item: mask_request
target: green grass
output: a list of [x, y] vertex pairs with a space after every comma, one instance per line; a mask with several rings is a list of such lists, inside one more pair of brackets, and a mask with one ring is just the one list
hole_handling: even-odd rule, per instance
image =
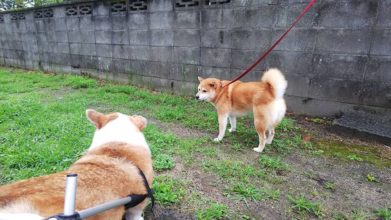
[[153, 184], [153, 188], [155, 193], [154, 195], [158, 204], [167, 205], [172, 205], [180, 202], [180, 201], [183, 197], [185, 193], [185, 189], [183, 185], [179, 181], [168, 176], [159, 176], [157, 177], [156, 177]]
[[319, 218], [323, 216], [325, 214], [324, 213], [320, 204], [321, 203], [312, 202], [307, 199], [303, 196], [296, 197], [290, 196], [288, 196], [288, 198], [292, 205], [292, 209], [301, 215], [308, 214], [312, 215]]
[[350, 155], [349, 155], [346, 157], [350, 160], [355, 161], [359, 161], [359, 162], [363, 161], [363, 159], [354, 154]]
[[379, 167], [391, 167], [391, 158], [389, 153], [385, 153], [379, 148], [362, 145], [346, 143], [340, 140], [318, 140], [313, 143], [314, 148], [319, 149], [317, 150], [322, 150], [322, 155], [324, 156], [336, 158], [347, 161], [353, 161], [370, 163], [375, 165]]
[[284, 171], [288, 169], [288, 165], [286, 163], [282, 162], [280, 158], [272, 157], [264, 154], [260, 156], [259, 161], [259, 162], [262, 167], [278, 171]]
[[324, 188], [329, 190], [334, 191], [335, 189], [335, 184], [332, 182], [326, 181], [324, 184]]
[[202, 210], [198, 211], [196, 216], [198, 220], [207, 220], [224, 219], [226, 216], [228, 211], [228, 207], [226, 205], [215, 203], [214, 203], [204, 210]]
[[153, 167], [155, 171], [160, 171], [172, 169], [175, 165], [175, 163], [171, 156], [170, 156], [166, 154], [158, 154], [158, 155], [154, 157], [153, 163]]
[[[296, 121], [290, 118], [285, 118], [276, 129], [276, 135], [271, 145], [267, 145], [263, 154], [258, 158], [248, 159], [248, 152], [252, 152], [252, 148], [258, 145], [258, 139], [251, 116], [238, 119], [238, 128], [236, 133], [227, 133], [222, 143], [215, 144], [211, 141], [218, 132], [217, 116], [214, 107], [208, 103], [196, 101], [192, 98], [172, 95], [167, 93], [155, 92], [128, 85], [120, 85], [79, 76], [60, 74], [47, 74], [10, 69], [0, 68], [0, 184], [8, 183], [17, 180], [64, 170], [84, 153], [91, 143], [94, 127], [85, 117], [85, 110], [90, 107], [102, 112], [121, 112], [127, 114], [141, 114], [151, 120], [144, 132], [151, 149], [156, 177], [153, 184], [157, 203], [164, 207], [175, 208], [184, 208], [180, 211], [191, 212], [197, 219], [252, 219], [252, 214], [230, 205], [220, 204], [218, 199], [208, 195], [198, 187], [199, 181], [205, 181], [234, 204], [241, 202], [287, 202], [284, 194], [288, 189], [284, 189], [280, 184], [287, 181], [282, 173], [291, 170], [291, 166], [284, 162], [284, 158], [295, 150], [319, 148], [318, 143], [303, 142], [301, 131], [298, 127]], [[318, 203], [314, 203], [302, 197], [291, 197], [292, 210], [300, 214], [308, 214], [319, 218], [324, 216], [324, 212]], [[195, 136], [189, 135], [185, 137], [171, 132], [169, 128], [160, 125], [165, 123], [202, 133]], [[350, 151], [340, 157], [348, 161], [351, 154], [366, 161], [372, 159], [356, 151]], [[197, 184], [186, 179], [186, 172], [196, 171]], [[322, 156], [332, 152], [327, 149], [320, 148]], [[322, 190], [333, 190], [334, 185], [331, 183]], [[387, 215], [387, 210], [380, 210], [379, 215]], [[343, 143], [337, 146], [343, 148]]]
[[232, 198], [232, 194], [236, 196], [240, 199], [250, 199], [254, 201], [267, 200], [276, 200], [280, 198], [280, 190], [278, 189], [273, 189], [261, 188], [258, 186], [254, 186], [250, 184], [247, 183], [247, 184], [239, 182], [240, 183], [235, 183], [227, 188], [225, 191], [226, 191], [227, 195]]
[[391, 208], [380, 208], [376, 210], [374, 211], [376, 212], [374, 212], [377, 217], [382, 220], [391, 220]]

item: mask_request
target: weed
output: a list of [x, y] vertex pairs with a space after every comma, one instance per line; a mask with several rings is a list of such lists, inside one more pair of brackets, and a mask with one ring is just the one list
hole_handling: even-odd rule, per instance
[[180, 182], [168, 176], [159, 176], [157, 177], [156, 177], [153, 183], [153, 187], [155, 192], [155, 196], [157, 203], [164, 205], [171, 205], [179, 202], [180, 200], [183, 196], [185, 191], [183, 187], [180, 183]]
[[255, 219], [247, 215], [242, 215], [241, 214], [240, 219], [245, 220], [255, 220]]
[[282, 171], [287, 170], [288, 166], [287, 164], [283, 162], [278, 158], [268, 156], [263, 154], [263, 155], [260, 156], [259, 161], [262, 167], [263, 167], [275, 170]]
[[367, 180], [370, 182], [378, 182], [378, 179], [377, 181], [376, 177], [369, 173], [368, 175], [367, 173]]
[[160, 171], [172, 169], [175, 165], [175, 163], [171, 156], [170, 156], [166, 154], [159, 154], [154, 158], [153, 162], [153, 166], [156, 171]]
[[263, 188], [258, 188], [252, 185], [247, 183], [248, 184], [241, 182], [234, 184], [227, 188], [226, 189], [227, 194], [228, 196], [230, 192], [235, 194], [241, 198], [246, 198], [250, 199], [254, 201], [265, 200], [276, 200], [281, 197], [280, 196], [280, 190], [269, 189]]
[[340, 212], [335, 212], [337, 213], [333, 213], [332, 218], [332, 220], [348, 220], [348, 217], [344, 214]]
[[85, 88], [89, 88], [96, 87], [97, 83], [96, 80], [87, 78], [85, 77], [71, 75], [67, 77], [67, 81], [66, 85], [67, 85], [73, 88], [74, 89]]
[[288, 118], [285, 117], [280, 123], [277, 127], [277, 131], [281, 132], [285, 132], [297, 130], [299, 128], [296, 125], [296, 123], [294, 119]]
[[329, 190], [333, 190], [331, 191], [335, 190], [335, 184], [332, 182], [326, 181], [324, 184], [324, 188]]
[[391, 208], [380, 208], [378, 209], [374, 211], [376, 212], [374, 212], [377, 217], [381, 220], [391, 220]]
[[225, 217], [226, 217], [228, 211], [228, 207], [224, 205], [216, 203], [214, 203], [204, 210], [200, 211], [198, 211], [196, 215], [197, 219], [202, 220], [207, 220], [222, 219]]
[[364, 211], [363, 210], [356, 209], [352, 210], [352, 212], [351, 219], [358, 220], [365, 220], [371, 217], [370, 216], [370, 215]]
[[[265, 177], [266, 175], [263, 171], [257, 170], [253, 167], [249, 165], [245, 165], [242, 163], [234, 161], [228, 160], [223, 160], [221, 161], [205, 161], [203, 164], [203, 169], [206, 171], [211, 171], [215, 173], [221, 177], [225, 179], [233, 179], [239, 181], [245, 181], [250, 177]], [[229, 167], [229, 169], [226, 168]]]
[[306, 118], [306, 120], [317, 124], [331, 124], [331, 121], [324, 118]]
[[263, 196], [262, 197], [261, 191], [256, 188], [252, 186], [245, 184], [241, 183], [237, 183], [227, 190], [234, 193], [244, 198], [248, 198], [255, 201], [257, 200], [261, 200]]
[[292, 209], [296, 211], [300, 214], [302, 214], [305, 212], [313, 215], [320, 218], [321, 217], [324, 215], [323, 211], [320, 204], [319, 203], [315, 203], [308, 200], [303, 196], [297, 197], [293, 197], [288, 195], [288, 198], [292, 204]]
[[349, 155], [346, 157], [350, 160], [355, 161], [361, 161], [359, 162], [363, 161], [363, 159], [354, 154], [350, 155]]

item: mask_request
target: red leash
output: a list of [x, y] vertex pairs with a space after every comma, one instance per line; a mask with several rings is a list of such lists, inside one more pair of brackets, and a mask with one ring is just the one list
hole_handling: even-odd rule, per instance
[[316, 1], [317, 0], [311, 0], [311, 1], [307, 6], [296, 19], [294, 22], [284, 34], [267, 50], [257, 61], [245, 70], [238, 76], [226, 85], [224, 86], [227, 86], [232, 83], [238, 80], [248, 73], [249, 72], [256, 66], [273, 50], [282, 40], [291, 30], [297, 23], [309, 10]]

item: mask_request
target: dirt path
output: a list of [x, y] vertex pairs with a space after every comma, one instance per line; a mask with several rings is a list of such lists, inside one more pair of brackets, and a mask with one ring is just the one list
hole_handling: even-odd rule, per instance
[[[321, 202], [325, 219], [373, 219], [373, 211], [379, 208], [391, 207], [391, 166], [381, 166], [359, 161], [348, 161], [325, 155], [313, 155], [310, 150], [296, 149], [283, 157], [283, 161], [289, 165], [289, 171], [282, 174], [273, 174], [278, 181], [274, 184], [281, 192], [281, 196], [277, 201], [269, 200], [258, 201], [231, 199], [224, 194], [224, 179], [212, 173], [203, 171], [201, 167], [197, 162], [190, 167], [183, 166], [180, 158], [176, 158], [176, 167], [164, 174], [188, 180], [189, 184], [187, 190], [192, 191], [197, 191], [235, 210], [239, 210], [251, 219], [289, 219], [293, 216], [299, 216], [292, 208], [292, 204], [287, 195], [305, 196], [307, 199]], [[328, 125], [311, 123], [303, 118], [296, 118], [304, 136], [308, 133], [312, 135], [313, 140], [320, 141], [326, 140], [339, 141], [343, 140], [350, 146], [357, 144], [375, 148], [388, 160], [390, 159], [391, 149], [381, 144], [362, 141], [349, 138], [329, 132]], [[153, 216], [150, 212], [146, 214], [146, 219], [195, 219], [194, 210], [191, 204], [185, 202], [170, 208], [158, 206]], [[212, 140], [213, 134], [194, 129], [190, 129], [174, 123], [164, 123], [153, 119], [149, 121], [164, 131], [172, 133], [181, 138], [189, 138], [208, 137]], [[227, 142], [217, 147], [220, 154], [238, 154], [233, 156], [247, 161], [254, 165], [259, 157], [249, 149], [239, 152], [233, 152]], [[368, 180], [368, 174], [376, 178], [372, 182]], [[314, 216], [308, 215], [303, 218], [317, 218]], [[202, 156], [195, 160], [202, 161]]]

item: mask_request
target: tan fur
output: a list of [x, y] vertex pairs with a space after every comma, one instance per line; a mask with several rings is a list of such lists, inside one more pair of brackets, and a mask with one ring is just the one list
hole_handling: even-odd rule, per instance
[[[274, 129], [282, 119], [286, 106], [282, 96], [288, 83], [278, 69], [271, 69], [264, 74], [261, 82], [245, 82], [238, 81], [226, 86], [230, 82], [214, 78], [209, 78], [205, 79], [198, 77], [200, 83], [198, 87], [197, 99], [205, 100], [211, 102], [216, 108], [218, 114], [219, 128], [219, 135], [214, 141], [220, 141], [224, 136], [228, 118], [230, 119], [231, 125], [230, 131], [235, 131], [236, 127], [236, 117], [244, 115], [249, 112], [253, 112], [254, 116], [254, 125], [259, 137], [259, 146], [253, 150], [260, 152], [262, 151], [266, 142], [270, 144], [274, 134]], [[280, 111], [279, 115], [275, 115]]]
[[[137, 146], [137, 143], [132, 144], [111, 142], [100, 146], [91, 150], [84, 156], [73, 164], [68, 170], [50, 175], [28, 179], [0, 187], [0, 212], [5, 212], [15, 206], [19, 206], [26, 210], [17, 210], [20, 212], [33, 213], [33, 209], [38, 215], [46, 217], [63, 212], [64, 195], [66, 174], [71, 173], [78, 173], [77, 188], [76, 209], [81, 210], [92, 207], [101, 203], [116, 199], [125, 197], [130, 194], [148, 194], [142, 179], [139, 173], [138, 168], [142, 170], [147, 178], [149, 184], [151, 185], [153, 180], [153, 173], [151, 156], [148, 150], [142, 147]], [[113, 209], [87, 219], [101, 220], [108, 219], [121, 219], [125, 211], [123, 206]], [[107, 115], [98, 115], [92, 116], [92, 120], [97, 126], [104, 125], [115, 117], [115, 113]], [[147, 204], [146, 200], [132, 209], [144, 209]]]
[[89, 120], [95, 124], [98, 129], [100, 129], [105, 126], [105, 125], [111, 121], [116, 119], [119, 116], [115, 113], [112, 113], [105, 115], [99, 112], [93, 111], [89, 111], [87, 114]]

